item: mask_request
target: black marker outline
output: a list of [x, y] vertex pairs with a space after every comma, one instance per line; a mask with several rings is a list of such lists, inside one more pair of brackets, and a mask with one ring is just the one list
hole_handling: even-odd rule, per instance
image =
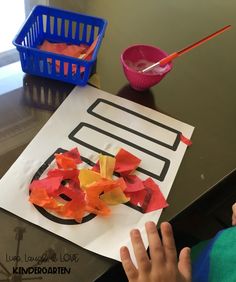
[[139, 166], [136, 170], [160, 181], [163, 181], [167, 173], [170, 166], [170, 160], [157, 154], [152, 152], [133, 143], [120, 137], [106, 131], [90, 124], [83, 122], [81, 122], [68, 136], [71, 140], [94, 151], [101, 154], [113, 156], [113, 155], [107, 152], [95, 147], [94, 146], [83, 141], [75, 137], [76, 134], [84, 127], [86, 127], [117, 140], [130, 146], [151, 156], [164, 162], [164, 166], [162, 170], [160, 175], [155, 174], [151, 172], [140, 167]]
[[[87, 112], [97, 118], [109, 123], [122, 129], [126, 130], [143, 138], [155, 143], [172, 150], [176, 151], [179, 145], [180, 141], [181, 132], [175, 129], [142, 115], [129, 109], [119, 105], [107, 100], [99, 98], [87, 109]], [[100, 103], [104, 103], [121, 110], [151, 123], [155, 125], [163, 128], [176, 134], [176, 138], [173, 145], [170, 145], [137, 131], [133, 129], [118, 123], [113, 120], [107, 118], [93, 111], [95, 108]]]

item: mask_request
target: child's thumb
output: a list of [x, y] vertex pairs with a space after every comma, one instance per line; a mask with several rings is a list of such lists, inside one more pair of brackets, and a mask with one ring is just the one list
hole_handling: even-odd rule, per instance
[[192, 271], [191, 267], [190, 248], [186, 247], [182, 249], [180, 253], [179, 258], [178, 268], [180, 273], [185, 280], [186, 281], [188, 282], [191, 281], [191, 275]]

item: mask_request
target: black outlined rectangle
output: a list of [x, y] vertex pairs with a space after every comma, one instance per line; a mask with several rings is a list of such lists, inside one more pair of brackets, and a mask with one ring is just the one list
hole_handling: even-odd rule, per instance
[[160, 174], [156, 174], [150, 171], [144, 169], [140, 167], [136, 168], [138, 169], [136, 170], [148, 176], [158, 180], [163, 181], [168, 171], [170, 164], [170, 160], [166, 158], [148, 150], [118, 136], [99, 128], [90, 124], [81, 122], [71, 133], [70, 133], [68, 137], [75, 142], [92, 150], [98, 153], [99, 153], [107, 155], [111, 155], [110, 153], [105, 151], [90, 144], [89, 143], [82, 140], [78, 137], [79, 131], [83, 129], [83, 127], [96, 132], [95, 133], [94, 138], [96, 138], [96, 133], [98, 134], [99, 133], [103, 135], [114, 139], [138, 150], [142, 152], [163, 162], [163, 167]]
[[[148, 140], [165, 147], [174, 151], [176, 151], [180, 142], [180, 140], [181, 132], [175, 129], [156, 121], [129, 109], [109, 101], [104, 99], [98, 99], [88, 108], [87, 112], [97, 118], [107, 122], [110, 124], [128, 131], [141, 137]], [[156, 126], [162, 129], [162, 130], [166, 130], [168, 134], [174, 134], [175, 136], [173, 144], [169, 144], [167, 143], [152, 137], [149, 135], [140, 132], [136, 130], [118, 122], [106, 117], [104, 111], [104, 114], [99, 113], [95, 111], [98, 106], [102, 104], [102, 103], [106, 104], [107, 107], [112, 107], [121, 111], [121, 115], [127, 113], [135, 118], [139, 118]]]

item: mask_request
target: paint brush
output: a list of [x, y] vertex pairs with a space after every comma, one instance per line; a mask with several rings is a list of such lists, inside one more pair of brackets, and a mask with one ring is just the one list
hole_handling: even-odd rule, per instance
[[146, 72], [157, 66], [162, 66], [166, 64], [176, 58], [198, 46], [209, 40], [218, 35], [231, 28], [231, 25], [228, 25], [224, 27], [215, 32], [200, 40], [184, 48], [179, 51], [173, 53], [164, 58], [157, 62], [149, 66], [142, 70], [140, 71], [142, 72]]

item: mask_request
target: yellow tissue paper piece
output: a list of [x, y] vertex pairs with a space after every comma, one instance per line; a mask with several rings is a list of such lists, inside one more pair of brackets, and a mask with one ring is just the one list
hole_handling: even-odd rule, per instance
[[79, 173], [79, 176], [80, 186], [82, 189], [86, 189], [87, 187], [88, 186], [100, 180], [101, 180], [102, 176], [98, 173], [89, 169], [81, 169]]
[[100, 199], [108, 205], [115, 205], [125, 203], [129, 201], [130, 199], [126, 197], [121, 188], [119, 187], [117, 187], [113, 189], [107, 192], [106, 192], [100, 196]]
[[99, 160], [100, 170], [100, 174], [103, 178], [112, 179], [113, 171], [114, 173], [115, 163], [116, 161], [114, 157], [102, 155], [100, 155]]

